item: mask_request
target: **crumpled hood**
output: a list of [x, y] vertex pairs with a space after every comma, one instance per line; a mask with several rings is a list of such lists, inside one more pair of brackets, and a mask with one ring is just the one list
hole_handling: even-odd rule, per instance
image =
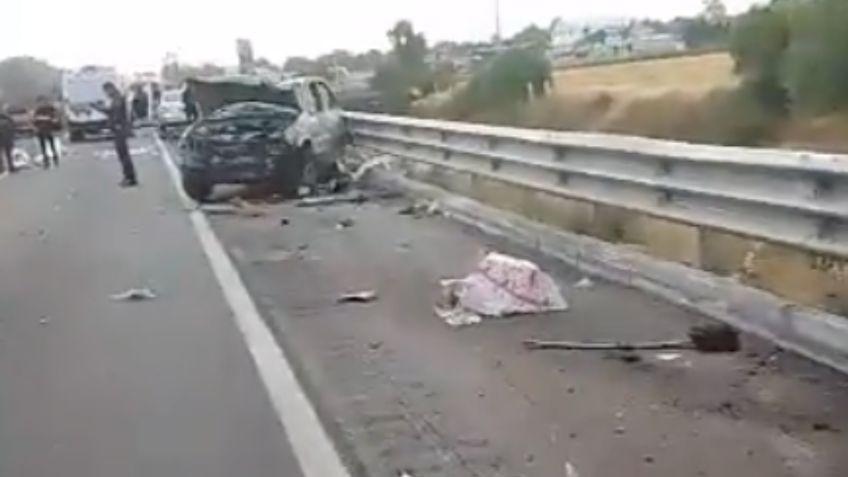
[[191, 78], [187, 80], [187, 85], [190, 89], [203, 115], [206, 116], [218, 109], [229, 104], [247, 102], [257, 102], [274, 104], [299, 109], [299, 104], [293, 90], [289, 88], [282, 88], [266, 80], [250, 76], [222, 76], [207, 78]]

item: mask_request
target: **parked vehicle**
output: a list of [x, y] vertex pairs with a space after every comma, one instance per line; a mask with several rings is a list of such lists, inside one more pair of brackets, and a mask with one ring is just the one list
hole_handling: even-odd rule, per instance
[[187, 129], [180, 142], [181, 162], [184, 189], [189, 196], [198, 201], [206, 199], [216, 184], [225, 183], [247, 184], [270, 181], [285, 195], [294, 196], [301, 185], [312, 187], [335, 176], [338, 171], [337, 162], [341, 157], [347, 137], [341, 112], [335, 95], [324, 80], [316, 78], [300, 78], [274, 84], [256, 77], [237, 76], [188, 80], [188, 84], [200, 109], [201, 118]]
[[160, 136], [164, 138], [170, 138], [187, 126], [189, 122], [182, 99], [182, 89], [171, 89], [163, 92], [155, 115]]
[[118, 77], [115, 68], [91, 66], [87, 66], [77, 71], [64, 73], [62, 80], [62, 95], [64, 106], [64, 114], [70, 140], [74, 142], [82, 140], [87, 135], [98, 135], [108, 131], [108, 119], [105, 113], [96, 109], [91, 105], [99, 103], [108, 104], [108, 99], [102, 89], [103, 85], [107, 82], [118, 84]]

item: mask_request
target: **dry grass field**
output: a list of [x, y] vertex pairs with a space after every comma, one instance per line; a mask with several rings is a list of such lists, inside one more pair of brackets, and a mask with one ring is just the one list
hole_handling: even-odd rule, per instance
[[[787, 120], [765, 117], [761, 112], [741, 104], [734, 92], [740, 80], [734, 73], [733, 58], [727, 53], [718, 52], [689, 56], [590, 66], [580, 66], [557, 70], [554, 74], [553, 94], [510, 109], [482, 111], [458, 119], [480, 122], [547, 129], [610, 132], [704, 143], [736, 145], [767, 145], [841, 152], [848, 152], [848, 115], [837, 115], [821, 118], [797, 117]], [[432, 97], [417, 108], [417, 113], [428, 117], [453, 117], [443, 114], [445, 104], [449, 106], [452, 94], [447, 92], [437, 100]]]
[[581, 67], [559, 70], [554, 75], [555, 91], [559, 94], [588, 94], [604, 92], [616, 96], [637, 97], [654, 96], [672, 92], [687, 92], [695, 94], [704, 94], [716, 89], [733, 87], [737, 82], [737, 78], [733, 71], [733, 60], [728, 53], [711, 53], [702, 55], [595, 66]]

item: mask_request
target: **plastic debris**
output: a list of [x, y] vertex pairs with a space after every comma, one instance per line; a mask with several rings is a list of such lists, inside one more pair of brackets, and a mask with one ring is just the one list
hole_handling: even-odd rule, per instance
[[579, 289], [589, 289], [594, 287], [595, 285], [594, 281], [591, 278], [587, 277], [583, 277], [582, 279], [575, 283], [574, 288]]
[[296, 205], [302, 208], [325, 206], [338, 204], [349, 203], [360, 204], [368, 201], [369, 197], [360, 191], [355, 193], [339, 194], [316, 197], [309, 197], [299, 200]]
[[450, 309], [444, 309], [437, 307], [434, 310], [437, 316], [450, 326], [455, 327], [463, 327], [477, 324], [482, 322], [482, 317], [477, 314], [460, 308]]
[[564, 466], [565, 472], [565, 477], [579, 477], [579, 475], [576, 469], [572, 463], [567, 461]]
[[345, 293], [338, 297], [337, 302], [340, 303], [368, 303], [372, 302], [376, 300], [378, 296], [376, 290], [365, 290], [355, 292]]
[[521, 314], [529, 314], [568, 310], [568, 305], [553, 279], [532, 262], [503, 254], [492, 252], [486, 255], [474, 271], [465, 278], [442, 281], [443, 299], [446, 303], [446, 308], [460, 308], [485, 317], [500, 317]]
[[355, 225], [355, 221], [351, 218], [345, 218], [337, 222], [336, 228], [340, 230], [353, 227]]
[[148, 288], [133, 288], [124, 292], [112, 295], [111, 298], [116, 301], [142, 301], [156, 299], [156, 294]]
[[669, 362], [678, 360], [682, 357], [682, 353], [659, 353], [654, 356], [658, 361]]

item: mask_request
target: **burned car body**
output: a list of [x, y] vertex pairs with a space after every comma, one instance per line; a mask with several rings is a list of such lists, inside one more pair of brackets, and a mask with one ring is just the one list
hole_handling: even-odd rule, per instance
[[294, 195], [301, 185], [313, 186], [332, 177], [337, 171], [336, 164], [342, 154], [346, 137], [343, 119], [332, 91], [322, 79], [303, 78], [275, 84], [251, 76], [188, 80], [202, 117], [188, 128], [180, 140], [181, 164], [184, 189], [189, 196], [198, 201], [204, 200], [216, 184], [225, 183], [247, 184], [269, 182], [285, 195]]

